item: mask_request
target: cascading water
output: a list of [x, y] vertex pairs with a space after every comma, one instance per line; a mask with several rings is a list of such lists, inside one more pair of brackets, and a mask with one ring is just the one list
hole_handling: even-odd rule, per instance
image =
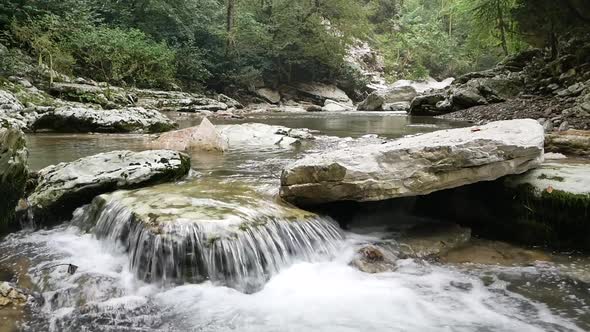
[[[228, 193], [227, 188], [221, 191], [225, 200], [211, 199], [216, 195], [196, 183], [180, 186], [160, 186], [161, 191], [157, 194], [153, 189], [130, 192], [119, 192], [109, 196], [98, 197], [92, 204], [77, 212], [74, 224], [91, 226], [98, 239], [108, 239], [113, 243], [122, 243], [129, 256], [131, 268], [140, 279], [151, 282], [160, 281], [164, 283], [188, 282], [197, 283], [209, 280], [247, 292], [258, 290], [269, 277], [277, 273], [284, 267], [298, 260], [313, 261], [321, 257], [334, 256], [343, 237], [337, 225], [332, 220], [273, 202], [249, 193], [247, 202], [243, 201], [233, 193]], [[159, 206], [162, 198], [168, 202]]]

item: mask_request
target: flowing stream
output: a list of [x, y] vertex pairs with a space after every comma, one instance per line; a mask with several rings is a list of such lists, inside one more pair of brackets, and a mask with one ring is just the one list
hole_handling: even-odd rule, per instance
[[[590, 260], [583, 256], [552, 255], [554, 262], [510, 267], [470, 264], [445, 264], [414, 259], [399, 259], [395, 271], [375, 274], [363, 273], [349, 265], [358, 249], [366, 244], [391, 239], [390, 228], [357, 228], [345, 231], [331, 218], [303, 212], [276, 201], [278, 175], [284, 165], [306, 153], [358, 143], [353, 139], [372, 133], [390, 138], [462, 125], [433, 119], [419, 121], [395, 114], [315, 114], [260, 115], [231, 123], [258, 122], [318, 130], [322, 135], [339, 136], [340, 139], [325, 137], [296, 148], [234, 149], [223, 155], [196, 153], [192, 155], [193, 171], [186, 181], [102, 196], [89, 205], [77, 210], [72, 222], [49, 229], [14, 233], [0, 242], [0, 276], [9, 275], [43, 294], [45, 303], [28, 315], [22, 329], [27, 331], [398, 331], [590, 331]], [[40, 134], [29, 137], [32, 168], [38, 169], [51, 164], [115, 149], [143, 150], [149, 137], [142, 135], [72, 135]], [[173, 115], [184, 126], [198, 124], [199, 119], [187, 116]], [[67, 267], [58, 264], [75, 264], [78, 268], [75, 274], [67, 274]], [[139, 227], [149, 219], [151, 227]], [[399, 224], [407, 222], [400, 216]]]

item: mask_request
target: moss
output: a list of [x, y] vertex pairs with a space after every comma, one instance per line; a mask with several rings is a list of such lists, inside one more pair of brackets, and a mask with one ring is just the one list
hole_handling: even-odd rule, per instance
[[240, 224], [239, 226], [239, 230], [245, 232], [253, 228], [256, 228], [265, 226], [267, 222], [263, 220], [257, 220], [259, 221], [245, 222]]
[[523, 184], [514, 188], [506, 187], [503, 179], [491, 182], [485, 182], [463, 187], [439, 192], [417, 198], [413, 211], [418, 215], [455, 222], [472, 228], [474, 236], [526, 245], [545, 246], [557, 249], [573, 249], [590, 251], [590, 194], [574, 194], [555, 189], [550, 192], [540, 191], [529, 184]]

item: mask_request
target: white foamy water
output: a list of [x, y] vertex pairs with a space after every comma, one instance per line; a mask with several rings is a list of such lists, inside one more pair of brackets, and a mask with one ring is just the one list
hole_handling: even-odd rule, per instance
[[[368, 239], [349, 234], [339, 255], [312, 263], [301, 261], [285, 268], [269, 280], [261, 291], [254, 294], [244, 294], [234, 289], [206, 283], [162, 288], [146, 284], [135, 278], [129, 267], [129, 261], [121, 249], [72, 227], [13, 236], [2, 244], [2, 263], [11, 258], [5, 254], [20, 247], [18, 254], [31, 258], [31, 273], [35, 282], [39, 284], [47, 301], [42, 310], [45, 321], [30, 325], [29, 330], [78, 331], [164, 331], [584, 331], [573, 322], [556, 314], [544, 304], [533, 301], [507, 290], [508, 283], [498, 280], [486, 287], [478, 276], [447, 267], [407, 260], [398, 262], [398, 271], [372, 275], [358, 271], [348, 265], [357, 247]], [[63, 268], [55, 268], [48, 272], [41, 269], [58, 263], [71, 263], [80, 267], [75, 275], [68, 275]]]

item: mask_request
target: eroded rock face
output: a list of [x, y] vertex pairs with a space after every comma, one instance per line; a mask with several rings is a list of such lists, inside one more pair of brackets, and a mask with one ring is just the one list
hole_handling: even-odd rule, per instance
[[87, 108], [69, 107], [61, 107], [43, 114], [32, 124], [33, 130], [47, 129], [60, 132], [95, 132], [118, 133], [154, 133], [167, 131], [175, 128], [178, 126], [171, 120], [157, 111], [153, 110], [149, 110], [139, 107], [119, 109], [103, 110]]
[[310, 155], [289, 166], [283, 171], [281, 179], [281, 197], [296, 204], [318, 204], [339, 201], [375, 201], [407, 196], [422, 195], [445, 189], [457, 187], [476, 182], [493, 180], [509, 174], [518, 174], [539, 166], [543, 159], [544, 132], [542, 126], [533, 120], [512, 120], [495, 122], [484, 126], [439, 131], [423, 135], [403, 138], [389, 143], [363, 146]]
[[125, 188], [134, 188], [181, 179], [190, 171], [190, 158], [186, 155], [174, 151], [162, 150], [140, 152], [122, 151], [113, 151], [79, 159], [69, 163], [62, 163], [44, 168], [38, 172], [39, 177], [37, 186], [27, 199], [36, 219], [59, 218], [69, 218], [74, 210], [82, 205], [90, 203], [95, 196]]
[[214, 151], [223, 152], [227, 150], [228, 146], [227, 138], [221, 134], [215, 126], [206, 118], [204, 118], [199, 126], [179, 130], [165, 133], [161, 135], [155, 141], [151, 143], [151, 147], [162, 149], [169, 149], [181, 151], [191, 150]]
[[590, 155], [590, 131], [572, 130], [567, 131], [551, 133], [546, 136], [545, 143], [545, 147], [546, 151], [551, 152], [582, 156], [586, 157]]
[[130, 104], [132, 100], [127, 95], [123, 89], [116, 87], [100, 87], [102, 86], [88, 84], [88, 83], [85, 79], [83, 83], [54, 83], [51, 87], [49, 91], [52, 95], [66, 100], [84, 103], [98, 104], [104, 107], [115, 107], [118, 105], [125, 105]]
[[14, 221], [14, 211], [19, 199], [23, 197], [28, 173], [28, 168], [27, 164], [28, 158], [28, 153], [24, 133], [7, 120], [0, 118], [0, 198], [0, 229], [0, 233], [10, 228]]
[[17, 99], [13, 94], [9, 92], [4, 90], [0, 90], [0, 112], [18, 112], [24, 109], [24, 107]]

